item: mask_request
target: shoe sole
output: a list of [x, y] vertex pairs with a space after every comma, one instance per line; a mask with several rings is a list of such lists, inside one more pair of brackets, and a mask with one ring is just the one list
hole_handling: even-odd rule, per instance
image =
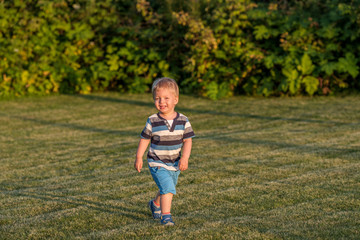
[[176, 223], [174, 223], [169, 222], [161, 225], [165, 226], [174, 226], [175, 224]]

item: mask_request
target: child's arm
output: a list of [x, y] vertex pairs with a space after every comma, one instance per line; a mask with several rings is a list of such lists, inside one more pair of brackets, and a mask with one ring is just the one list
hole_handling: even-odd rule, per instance
[[179, 163], [179, 167], [180, 171], [184, 171], [188, 169], [188, 161], [191, 153], [192, 143], [192, 138], [187, 138], [189, 139], [185, 139], [184, 142], [182, 151], [182, 155]]
[[136, 155], [136, 158], [134, 164], [135, 169], [140, 173], [143, 165], [143, 156], [149, 144], [150, 140], [151, 139], [140, 139]]

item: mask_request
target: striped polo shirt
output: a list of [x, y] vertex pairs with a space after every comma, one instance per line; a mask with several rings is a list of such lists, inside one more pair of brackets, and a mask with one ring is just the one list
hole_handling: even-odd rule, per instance
[[169, 166], [173, 166], [175, 162], [179, 160], [181, 156], [181, 149], [183, 145], [183, 140], [185, 139], [194, 137], [195, 135], [188, 119], [184, 114], [178, 113], [173, 122], [171, 126], [169, 124], [167, 120], [161, 117], [159, 113], [150, 116], [147, 120], [145, 127], [141, 133], [141, 137], [145, 139], [151, 139], [151, 143], [149, 151], [147, 156], [149, 167], [162, 166], [167, 169], [176, 171], [178, 168], [168, 167]]

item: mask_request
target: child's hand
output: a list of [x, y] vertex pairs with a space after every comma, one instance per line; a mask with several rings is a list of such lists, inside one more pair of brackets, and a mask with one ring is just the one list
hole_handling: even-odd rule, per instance
[[179, 169], [180, 171], [184, 171], [188, 169], [188, 160], [186, 159], [180, 159], [179, 165]]
[[140, 173], [143, 165], [143, 160], [141, 159], [136, 159], [134, 163], [134, 166], [136, 170]]
[[150, 142], [150, 139], [142, 139], [144, 138], [140, 139], [138, 149], [136, 155], [136, 159], [134, 163], [134, 166], [136, 170], [140, 173], [143, 165], [143, 157], [144, 153], [146, 150]]

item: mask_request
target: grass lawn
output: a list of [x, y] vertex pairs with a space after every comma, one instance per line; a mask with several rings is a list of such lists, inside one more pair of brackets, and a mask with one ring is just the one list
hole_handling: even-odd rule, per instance
[[360, 239], [360, 97], [356, 96], [340, 98], [259, 98], [237, 97], [215, 102], [188, 96], [181, 96], [177, 109], [189, 117], [196, 134], [188, 170], [180, 175], [177, 189], [178, 193], [174, 198], [172, 211], [176, 227], [164, 227], [152, 219], [146, 204], [156, 193], [156, 187], [146, 166], [140, 174], [135, 171], [133, 165], [139, 137], [148, 116], [156, 112], [150, 95], [123, 95], [109, 93], [84, 96], [74, 96], [68, 95], [0, 101], [0, 239]]

